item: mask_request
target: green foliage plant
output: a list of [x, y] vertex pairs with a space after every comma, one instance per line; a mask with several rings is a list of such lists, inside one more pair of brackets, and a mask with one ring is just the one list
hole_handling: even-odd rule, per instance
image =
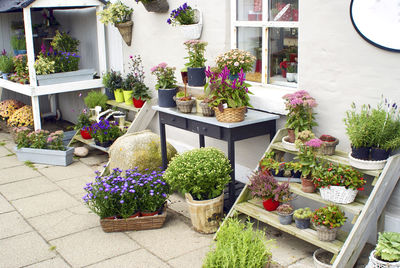
[[46, 57], [42, 54], [39, 54], [34, 64], [35, 70], [37, 75], [44, 75], [48, 74], [55, 73], [55, 61], [50, 58], [51, 57]]
[[256, 171], [250, 178], [250, 182], [248, 186], [251, 192], [253, 197], [257, 197], [263, 199], [263, 200], [272, 199], [275, 201], [283, 202], [287, 202], [291, 197], [290, 187], [288, 182], [279, 183], [269, 172]]
[[14, 71], [14, 67], [13, 56], [6, 54], [0, 56], [0, 71], [4, 73], [11, 73]]
[[75, 39], [65, 32], [61, 32], [57, 30], [54, 38], [51, 43], [52, 48], [56, 51], [59, 52], [68, 52], [73, 53], [73, 52], [77, 53], [78, 52], [78, 48], [80, 41], [76, 39]]
[[337, 205], [332, 204], [327, 206], [321, 207], [315, 210], [312, 215], [311, 220], [317, 228], [317, 226], [324, 226], [330, 229], [337, 228], [345, 224], [346, 219], [345, 214]]
[[271, 245], [275, 240], [265, 240], [265, 232], [261, 230], [255, 230], [252, 223], [249, 221], [243, 223], [236, 218], [227, 218], [217, 234], [217, 240], [215, 248], [207, 254], [203, 264], [203, 268], [254, 268], [265, 267], [267, 263], [271, 262], [272, 258], [272, 254], [270, 250]]
[[301, 170], [303, 178], [304, 177], [310, 176], [314, 170], [314, 168], [318, 165], [317, 154], [322, 144], [322, 141], [318, 139], [312, 139], [303, 144], [301, 144], [299, 148], [299, 153], [297, 157], [296, 157], [301, 165]]
[[97, 106], [101, 106], [103, 110], [106, 110], [107, 108], [107, 104], [108, 98], [106, 95], [99, 91], [91, 90], [88, 94], [84, 99], [84, 101], [85, 105], [89, 108], [94, 108]]
[[26, 46], [25, 37], [20, 35], [13, 35], [11, 38], [11, 47], [16, 50], [26, 50]]
[[352, 147], [356, 148], [365, 147], [369, 147], [373, 145], [374, 129], [373, 122], [370, 120], [371, 116], [371, 109], [370, 105], [362, 105], [359, 112], [357, 110], [356, 104], [353, 102], [351, 106], [351, 109], [346, 112], [346, 117], [344, 120], [346, 127], [346, 132], [351, 142]]
[[383, 261], [392, 262], [399, 262], [400, 260], [400, 233], [394, 232], [382, 232], [384, 233], [379, 233], [377, 246], [376, 247], [375, 256]]
[[125, 91], [128, 91], [133, 90], [137, 81], [137, 80], [133, 74], [129, 73], [128, 73], [125, 79], [123, 79], [122, 86], [121, 88]]
[[306, 219], [311, 218], [313, 213], [309, 207], [304, 207], [306, 208], [300, 208], [295, 210], [294, 213], [293, 217], [299, 219]]
[[111, 90], [115, 90], [116, 89], [121, 88], [123, 79], [121, 73], [116, 71], [111, 70], [111, 71], [105, 73], [102, 78], [103, 85]]
[[88, 113], [87, 109], [83, 109], [82, 113], [78, 116], [77, 122], [75, 126], [74, 127], [75, 130], [83, 130], [87, 128], [85, 127], [89, 127], [92, 123], [90, 119], [89, 113]]
[[207, 200], [215, 198], [222, 194], [226, 184], [230, 181], [231, 166], [229, 161], [222, 151], [218, 149], [210, 147], [205, 147], [188, 151], [180, 155], [175, 156], [170, 162], [164, 174], [165, 181], [171, 186], [172, 190], [176, 190], [185, 193], [190, 193], [196, 200]]
[[29, 72], [27, 64], [27, 55], [18, 55], [13, 58], [14, 65], [15, 69], [16, 72], [19, 77], [24, 77], [29, 75]]
[[196, 68], [206, 67], [205, 66], [205, 64], [206, 60], [204, 56], [205, 50], [208, 43], [203, 41], [197, 40], [189, 40], [184, 42], [184, 46], [185, 45], [188, 52], [188, 56], [184, 58], [190, 61], [184, 65], [187, 67]]
[[124, 4], [120, 1], [118, 1], [114, 3], [108, 3], [105, 9], [101, 11], [98, 12], [97, 15], [100, 16], [100, 21], [105, 24], [109, 24], [110, 23], [115, 25], [116, 24], [123, 23], [129, 21], [133, 12], [133, 9]]
[[175, 76], [175, 67], [169, 67], [168, 68], [167, 63], [161, 63], [151, 68], [151, 73], [156, 76], [157, 80], [155, 87], [156, 90], [161, 89], [168, 89], [177, 88], [176, 84], [177, 82]]

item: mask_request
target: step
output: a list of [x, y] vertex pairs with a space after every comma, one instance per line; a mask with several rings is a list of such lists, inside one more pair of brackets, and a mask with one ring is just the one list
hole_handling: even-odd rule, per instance
[[78, 132], [73, 138], [73, 140], [77, 140], [85, 144], [89, 145], [89, 146], [102, 151], [108, 153], [108, 148], [103, 147], [96, 145], [93, 139], [86, 139], [82, 138], [82, 137]]
[[249, 216], [281, 230], [294, 236], [317, 246], [335, 254], [338, 254], [343, 245], [343, 241], [335, 240], [331, 242], [320, 241], [317, 236], [317, 232], [314, 230], [309, 228], [307, 229], [300, 229], [296, 227], [294, 222], [290, 225], [284, 225], [280, 224], [279, 220], [278, 215], [272, 212], [267, 211], [263, 208], [249, 202], [245, 202], [237, 204], [234, 209]]
[[123, 102], [121, 103], [117, 102], [114, 100], [108, 100], [107, 103], [108, 105], [121, 108], [127, 110], [133, 111], [135, 112], [139, 112], [140, 110], [140, 108], [137, 108], [133, 106], [133, 103], [132, 105], [128, 105]]

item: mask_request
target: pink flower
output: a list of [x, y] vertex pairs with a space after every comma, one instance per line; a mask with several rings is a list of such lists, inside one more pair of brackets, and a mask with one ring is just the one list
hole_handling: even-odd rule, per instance
[[298, 105], [299, 105], [303, 104], [303, 100], [299, 98], [294, 98], [296, 99], [292, 99], [290, 102], [290, 105], [296, 107]]
[[314, 148], [318, 148], [324, 143], [319, 139], [312, 139], [308, 141], [304, 144], [307, 146], [309, 146]]
[[167, 63], [163, 62], [159, 64], [158, 67], [162, 68], [166, 68], [167, 67]]
[[156, 71], [158, 68], [158, 66], [155, 66], [150, 69], [152, 73]]
[[134, 57], [131, 55], [128, 57], [131, 59]]

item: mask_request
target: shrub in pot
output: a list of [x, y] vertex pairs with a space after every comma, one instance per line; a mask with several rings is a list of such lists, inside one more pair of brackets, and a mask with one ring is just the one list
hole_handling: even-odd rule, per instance
[[210, 251], [206, 256], [203, 265], [204, 268], [224, 267], [243, 267], [250, 268], [269, 267], [269, 264], [272, 260], [272, 254], [270, 250], [269, 245], [273, 243], [273, 240], [265, 241], [265, 231], [253, 229], [253, 223], [249, 222], [243, 223], [236, 218], [227, 218], [224, 222], [219, 231], [216, 238], [217, 242], [215, 248]]
[[184, 44], [188, 52], [188, 56], [184, 58], [190, 61], [184, 65], [187, 67], [188, 75], [188, 82], [189, 86], [203, 86], [206, 84], [205, 65], [206, 60], [204, 56], [206, 45], [207, 47], [208, 43], [203, 41], [197, 40], [189, 40], [184, 42]]
[[155, 88], [158, 92], [158, 105], [161, 107], [176, 107], [176, 104], [173, 98], [176, 94], [177, 90], [175, 74], [175, 67], [168, 67], [167, 63], [161, 63], [151, 68], [151, 73], [156, 76], [157, 82]]
[[108, 99], [113, 100], [115, 99], [114, 92], [116, 89], [121, 88], [122, 84], [122, 76], [120, 72], [115, 71], [111, 70], [111, 71], [105, 73], [102, 78], [102, 82], [105, 87], [105, 92], [108, 98]]
[[304, 208], [300, 208], [295, 210], [293, 216], [295, 220], [296, 226], [296, 227], [300, 229], [305, 229], [309, 228], [310, 223], [310, 219], [312, 215], [312, 212], [310, 208], [308, 207]]
[[277, 208], [277, 212], [279, 216], [279, 220], [281, 224], [286, 225], [291, 224], [293, 218], [294, 208], [290, 204], [286, 203], [287, 204], [282, 204]]
[[100, 106], [103, 110], [106, 110], [107, 108], [107, 104], [108, 98], [106, 95], [99, 91], [91, 90], [88, 94], [84, 99], [84, 102], [85, 104], [88, 108], [93, 110], [96, 106]]
[[223, 203], [223, 191], [226, 185], [231, 180], [230, 175], [232, 169], [229, 161], [222, 151], [211, 147], [205, 147], [188, 151], [180, 155], [175, 156], [170, 162], [164, 174], [165, 181], [171, 186], [172, 190], [176, 190], [184, 194], [189, 205], [189, 209], [191, 220], [195, 230], [205, 233], [212, 233], [216, 231], [219, 225], [219, 222], [222, 217]]
[[369, 260], [369, 264], [372, 267], [400, 267], [400, 233], [394, 232], [382, 232], [384, 233], [379, 233], [377, 246], [376, 246], [375, 250], [371, 252]]
[[257, 171], [250, 177], [250, 181], [248, 187], [251, 192], [253, 197], [261, 198], [263, 200], [263, 204], [264, 208], [268, 211], [274, 211], [278, 207], [280, 202], [286, 202], [291, 199], [291, 194], [289, 186], [289, 183], [285, 182], [284, 183], [280, 183], [271, 175], [269, 171]]
[[318, 239], [322, 241], [332, 241], [336, 239], [337, 231], [345, 222], [347, 218], [342, 210], [336, 205], [331, 204], [327, 206], [321, 207], [317, 209], [313, 212], [311, 220], [316, 228], [317, 230]]

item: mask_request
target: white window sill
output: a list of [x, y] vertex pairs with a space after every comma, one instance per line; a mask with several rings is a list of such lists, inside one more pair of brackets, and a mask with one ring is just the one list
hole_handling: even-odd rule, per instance
[[266, 111], [283, 115], [287, 115], [286, 114], [283, 96], [289, 93], [293, 93], [298, 90], [297, 88], [283, 87], [279, 86], [271, 85], [262, 86], [258, 84], [254, 84], [248, 89], [255, 95], [250, 95], [250, 102], [255, 109]]

